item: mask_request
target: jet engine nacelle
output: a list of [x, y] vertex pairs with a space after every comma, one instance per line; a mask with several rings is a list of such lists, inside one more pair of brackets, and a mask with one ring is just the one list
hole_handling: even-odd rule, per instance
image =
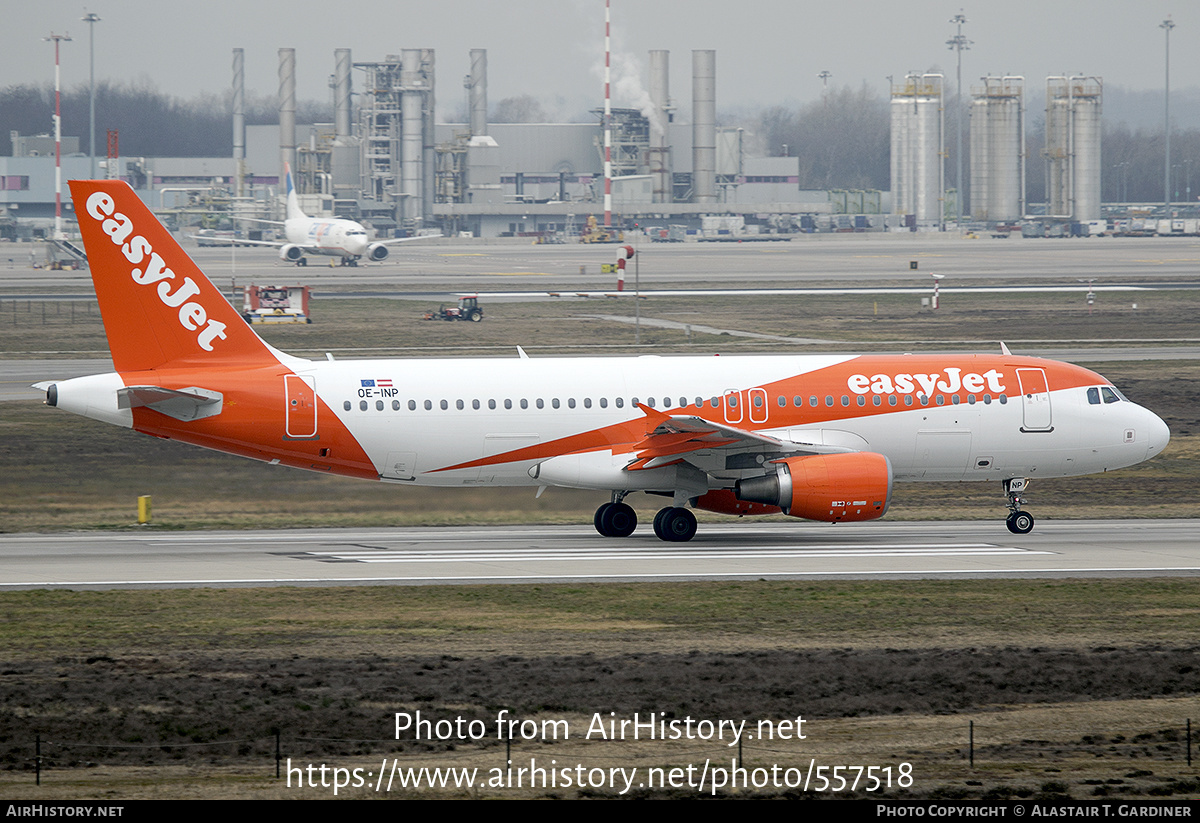
[[378, 262], [385, 260], [389, 254], [389, 248], [385, 244], [379, 243], [372, 243], [367, 250], [367, 256], [371, 261]]
[[737, 499], [780, 507], [785, 514], [806, 519], [829, 522], [873, 520], [883, 516], [888, 508], [892, 487], [892, 472], [890, 463], [884, 455], [870, 452], [856, 452], [839, 454], [793, 457], [775, 461], [776, 470], [773, 474], [741, 480], [735, 484], [734, 493]]
[[298, 262], [303, 256], [304, 252], [300, 246], [293, 244], [285, 244], [280, 249], [280, 255], [281, 259], [290, 262]]

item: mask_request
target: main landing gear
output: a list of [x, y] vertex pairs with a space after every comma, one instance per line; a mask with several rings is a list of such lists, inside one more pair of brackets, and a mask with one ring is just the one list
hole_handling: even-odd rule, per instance
[[[637, 525], [637, 517], [633, 508], [621, 501], [629, 492], [613, 492], [613, 501], [602, 505], [597, 509], [594, 518], [594, 524], [597, 532], [606, 537], [627, 537], [633, 533]], [[667, 507], [660, 510], [654, 518], [653, 526], [656, 536], [667, 542], [687, 542], [695, 536], [697, 529], [697, 521], [691, 510], [681, 507]]]
[[1013, 478], [1004, 481], [1004, 487], [1007, 498], [1007, 506], [1010, 512], [1006, 520], [1006, 525], [1010, 532], [1017, 534], [1027, 534], [1033, 529], [1035, 521], [1032, 515], [1021, 509], [1022, 504], [1027, 502], [1022, 493], [1026, 490], [1027, 482], [1025, 478]]
[[653, 526], [656, 536], [665, 541], [672, 542], [687, 542], [693, 538], [697, 530], [696, 518], [689, 509], [681, 507], [667, 507], [660, 510], [654, 518]]
[[613, 492], [613, 501], [598, 507], [594, 517], [594, 524], [597, 531], [602, 535], [608, 537], [629, 537], [637, 527], [637, 518], [636, 513], [629, 505], [622, 502], [628, 492]]

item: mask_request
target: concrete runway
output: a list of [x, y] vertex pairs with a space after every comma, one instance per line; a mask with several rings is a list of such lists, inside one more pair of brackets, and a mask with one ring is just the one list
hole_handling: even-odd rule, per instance
[[667, 544], [655, 538], [646, 523], [627, 540], [601, 538], [591, 527], [401, 528], [392, 529], [199, 532], [131, 532], [102, 534], [0, 535], [0, 590], [38, 588], [101, 589], [257, 586], [414, 585], [473, 583], [775, 579], [1041, 578], [1173, 576], [1200, 576], [1200, 520], [1058, 521], [1039, 523], [1031, 535], [1011, 536], [998, 518], [994, 521], [839, 524], [730, 522], [701, 524], [698, 536], [688, 544]]

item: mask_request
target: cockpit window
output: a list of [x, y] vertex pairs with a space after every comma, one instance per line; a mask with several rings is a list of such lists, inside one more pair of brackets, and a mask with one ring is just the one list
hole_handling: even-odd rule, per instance
[[1118, 402], [1123, 398], [1112, 388], [1108, 387], [1101, 387], [1101, 392], [1104, 404], [1108, 404]]
[[1095, 387], [1087, 388], [1087, 393], [1088, 403], [1092, 405], [1097, 405], [1101, 404], [1099, 388]]

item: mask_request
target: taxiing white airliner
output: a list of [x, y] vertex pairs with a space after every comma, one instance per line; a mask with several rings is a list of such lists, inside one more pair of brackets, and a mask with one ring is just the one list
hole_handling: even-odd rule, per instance
[[[374, 262], [381, 262], [389, 256], [389, 245], [421, 238], [398, 238], [370, 241], [366, 228], [356, 221], [342, 218], [316, 218], [306, 215], [301, 208], [294, 186], [290, 165], [285, 164], [286, 174], [286, 219], [283, 223], [287, 243], [281, 243], [268, 241], [238, 240], [238, 244], [265, 245], [279, 248], [280, 259], [302, 266], [308, 265], [305, 255], [318, 255], [340, 258], [340, 265], [357, 266], [358, 260], [364, 257]], [[259, 221], [254, 222], [271, 222], [280, 225], [277, 221]]]
[[598, 508], [594, 524], [602, 536], [625, 537], [637, 528], [636, 513], [623, 499], [633, 491], [661, 495], [670, 502], [654, 518], [654, 532], [665, 541], [687, 541], [697, 532], [692, 507], [735, 515], [779, 513], [826, 522], [875, 520], [887, 512], [894, 481], [994, 481], [1005, 490], [1010, 531], [1027, 534], [1035, 521], [1022, 507], [1027, 480], [1108, 471], [1141, 463], [1165, 449], [1170, 430], [1158, 416], [1127, 399], [1101, 375], [1071, 364], [1009, 354], [864, 356], [833, 354], [808, 356], [527, 358], [523, 352], [511, 359], [309, 361], [279, 352], [256, 335], [124, 182], [74, 180], [70, 186], [117, 372], [40, 384], [52, 406], [154, 435], [296, 468], [410, 485], [567, 487], [607, 491], [611, 500]]

